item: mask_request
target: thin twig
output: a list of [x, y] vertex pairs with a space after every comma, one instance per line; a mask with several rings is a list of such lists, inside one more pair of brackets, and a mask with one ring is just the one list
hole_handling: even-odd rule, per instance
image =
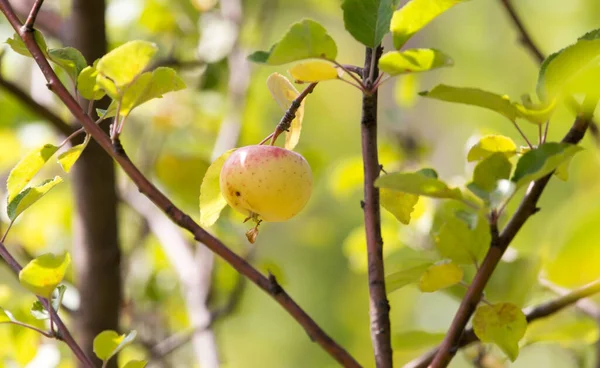
[[[500, 234], [492, 226], [492, 242], [489, 250], [480, 268], [477, 272], [466, 294], [461, 303], [448, 332], [431, 364], [432, 368], [446, 367], [456, 352], [466, 325], [474, 311], [477, 304], [481, 298], [484, 289], [502, 256], [518, 232], [529, 218], [538, 211], [537, 203], [553, 174], [553, 172], [533, 182], [518, 208]], [[589, 126], [590, 116], [580, 116], [575, 121], [573, 125], [561, 142], [565, 143], [576, 144], [580, 142]]]
[[520, 40], [523, 45], [536, 59], [540, 63], [545, 59], [544, 55], [533, 41], [524, 26], [521, 20], [517, 14], [510, 0], [501, 0], [501, 1], [519, 32], [520, 36]]
[[[377, 133], [377, 108], [378, 100], [377, 92], [363, 94], [362, 105], [361, 130], [362, 140], [362, 153], [364, 173], [364, 198], [363, 205], [368, 261], [368, 274], [369, 298], [371, 329], [371, 338], [375, 356], [376, 368], [392, 368], [391, 331], [389, 313], [390, 308], [386, 293], [384, 265], [383, 260], [383, 241], [381, 231], [380, 192], [374, 185], [375, 180], [379, 177], [380, 169], [378, 154]], [[365, 55], [365, 65], [363, 71], [363, 80], [367, 80], [369, 86], [372, 82], [369, 75], [378, 71], [377, 63], [381, 55], [382, 49], [379, 45], [376, 49], [367, 48]]]
[[39, 333], [44, 336], [48, 338], [55, 338], [55, 336], [50, 332], [44, 331], [34, 326], [30, 325], [29, 324], [14, 320], [13, 320], [9, 323], [16, 325], [30, 329]]
[[270, 144], [273, 145], [281, 133], [289, 130], [292, 122], [296, 116], [296, 112], [300, 107], [303, 101], [309, 94], [313, 92], [314, 88], [317, 86], [318, 82], [314, 82], [309, 84], [291, 103], [287, 111], [285, 112], [272, 135]]
[[[54, 319], [57, 329], [57, 335], [53, 336], [53, 337], [63, 341], [68, 345], [79, 361], [83, 363], [86, 367], [93, 368], [94, 366], [90, 358], [86, 356], [82, 349], [74, 339], [66, 326], [60, 318], [55, 310], [51, 307], [51, 303], [46, 299], [38, 296], [38, 299], [44, 307], [46, 309], [47, 309]], [[16, 260], [7, 249], [3, 242], [0, 242], [0, 257], [2, 257], [10, 267], [17, 276], [22, 269], [21, 265]], [[0, 0], [3, 2], [7, 0]], [[0, 1], [1, 6], [3, 5]]]
[[[528, 323], [550, 316], [584, 299], [600, 292], [600, 279], [572, 291], [565, 295], [533, 307], [526, 308], [522, 311], [526, 316]], [[416, 359], [406, 364], [403, 368], [425, 368], [429, 367], [434, 357], [439, 350], [439, 347], [430, 351]], [[472, 329], [467, 329], [463, 334], [456, 348], [463, 348], [479, 340]]]
[[48, 86], [63, 102], [68, 109], [94, 139], [117, 163], [137, 186], [139, 191], [146, 196], [174, 222], [194, 235], [195, 239], [204, 244], [211, 250], [228, 262], [231, 266], [250, 280], [274, 299], [303, 327], [312, 340], [316, 342], [338, 362], [347, 367], [360, 367], [357, 361], [343, 348], [336, 342], [290, 297], [274, 278], [267, 278], [241, 257], [236, 254], [224, 244], [201, 227], [188, 215], [177, 207], [154, 185], [139, 170], [124, 152], [114, 150], [110, 139], [82, 109], [57, 76], [30, 33], [20, 31], [21, 23], [9, 4], [7, 0], [0, 0], [0, 9], [4, 14], [13, 28], [20, 35], [48, 82]]
[[24, 25], [25, 30], [29, 32], [32, 32], [34, 28], [34, 24], [36, 20], [38, 14], [40, 10], [43, 3], [43, 0], [36, 0], [33, 5]]
[[364, 84], [351, 70], [356, 72], [360, 70], [362, 73], [362, 70], [353, 68], [349, 69], [347, 65], [341, 64], [336, 61], [332, 61], [334, 64], [348, 74], [358, 85], [362, 87], [361, 89], [365, 89], [365, 85]]
[[545, 125], [545, 127], [543, 136], [542, 143], [545, 143], [547, 139], [549, 128], [550, 121], [548, 120]]
[[516, 122], [517, 121], [512, 120], [511, 121], [520, 134], [524, 139], [530, 148], [530, 149], [534, 149], [533, 145], [532, 144]]

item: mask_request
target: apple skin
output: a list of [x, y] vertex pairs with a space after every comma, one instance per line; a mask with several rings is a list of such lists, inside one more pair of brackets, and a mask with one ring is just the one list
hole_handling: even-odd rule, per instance
[[281, 147], [266, 145], [253, 145], [239, 148], [230, 155], [223, 165], [220, 175], [220, 189], [228, 204], [236, 210], [250, 217], [257, 217], [261, 220], [272, 222], [279, 222], [288, 220], [300, 212], [306, 205], [311, 195], [313, 182], [312, 171], [307, 161], [299, 154]]

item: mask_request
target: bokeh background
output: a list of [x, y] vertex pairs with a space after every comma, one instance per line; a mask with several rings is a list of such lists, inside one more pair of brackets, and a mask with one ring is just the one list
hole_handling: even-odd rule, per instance
[[[238, 146], [258, 143], [273, 130], [283, 113], [271, 96], [264, 82], [271, 72], [287, 73], [286, 68], [246, 64], [244, 56], [257, 49], [268, 49], [292, 23], [307, 17], [321, 22], [338, 43], [338, 62], [363, 65], [364, 48], [344, 30], [340, 0], [242, 0], [241, 28], [223, 17], [222, 5], [214, 0], [111, 0], [106, 8], [108, 37], [112, 47], [133, 39], [151, 40], [160, 46], [159, 59], [178, 68], [189, 88], [149, 103], [132, 114], [122, 139], [134, 162], [193, 218], [199, 219], [198, 196], [202, 178], [213, 157], [233, 142]], [[301, 306], [366, 367], [373, 366], [369, 329], [365, 242], [362, 224], [362, 166], [360, 154], [360, 92], [341, 82], [322, 82], [307, 99], [301, 140], [296, 150], [308, 159], [314, 171], [315, 190], [307, 208], [289, 223], [263, 224], [251, 260], [262, 272], [272, 272]], [[410, 41], [409, 47], [436, 47], [454, 58], [454, 67], [388, 80], [380, 91], [380, 158], [387, 172], [433, 166], [443, 179], [457, 186], [467, 183], [474, 167], [466, 163], [466, 152], [480, 135], [502, 133], [525, 145], [513, 126], [499, 115], [476, 108], [423, 99], [416, 94], [440, 83], [481, 88], [520, 99], [521, 94], [534, 93], [539, 64], [519, 42], [518, 34], [499, 0], [477, 0], [457, 6], [434, 21]], [[573, 161], [568, 182], [553, 180], [540, 201], [541, 210], [522, 229], [485, 292], [489, 301], [510, 301], [524, 307], [555, 297], [547, 283], [571, 289], [600, 277], [600, 198], [598, 149], [588, 136], [583, 150]], [[192, 344], [185, 344], [158, 360], [148, 353], [148, 347], [175, 333], [188, 330], [191, 324], [181, 291], [182, 282], [164, 249], [170, 245], [159, 241], [136, 211], [124, 203], [119, 209], [119, 224], [124, 256], [126, 304], [122, 314], [123, 330], [138, 329], [141, 339], [122, 353], [119, 361], [149, 358], [152, 366], [198, 367]], [[276, 303], [252, 284], [246, 284], [234, 309], [212, 325], [223, 367], [333, 367], [337, 366]], [[509, 364], [498, 350], [491, 348], [493, 366], [530, 367], [593, 367], [596, 359], [597, 322], [573, 308], [530, 326], [517, 362]], [[425, 295], [412, 285], [389, 294], [396, 366], [401, 366], [434, 345], [447, 329], [460, 301], [460, 287]], [[22, 261], [30, 255], [70, 250], [73, 239], [73, 195], [69, 179], [23, 215], [6, 238]], [[588, 31], [600, 27], [600, 2], [593, 0], [520, 0], [515, 5], [533, 39], [545, 55], [561, 49]], [[50, 125], [0, 87], [0, 177], [4, 180], [13, 166], [29, 149], [47, 142], [59, 143], [63, 138]], [[402, 225], [384, 211], [382, 221], [388, 274], [399, 268], [405, 249], [431, 249], [431, 233], [438, 225], [435, 214], [449, 209], [447, 203], [422, 199], [409, 226]], [[68, 349], [28, 331], [5, 325], [0, 326], [0, 367], [73, 367]], [[15, 83], [65, 119], [69, 113], [45, 87], [43, 78], [33, 62], [5, 48], [1, 69], [2, 77]], [[0, 269], [0, 305], [33, 324], [28, 310], [35, 298], [20, 287], [4, 265]], [[241, 255], [250, 252], [242, 217], [227, 209], [211, 231]], [[215, 259], [209, 305], [217, 310], [239, 286], [236, 272], [219, 259]], [[549, 140], [560, 140], [574, 119], [572, 114], [562, 106], [551, 120]], [[451, 367], [469, 367], [479, 349], [473, 348], [459, 352]], [[47, 1], [43, 6], [65, 17], [69, 16], [69, 0]], [[77, 290], [71, 283], [65, 303], [77, 309]], [[13, 35], [8, 23], [0, 20], [0, 39]], [[51, 162], [40, 177], [61, 173], [59, 166]], [[537, 127], [521, 121], [521, 126], [530, 137], [537, 137]], [[119, 170], [119, 187], [126, 190], [128, 181]], [[510, 215], [523, 195], [520, 191], [509, 207]], [[416, 330], [429, 332], [418, 336], [405, 333]], [[5, 229], [7, 219], [3, 210], [0, 221]]]

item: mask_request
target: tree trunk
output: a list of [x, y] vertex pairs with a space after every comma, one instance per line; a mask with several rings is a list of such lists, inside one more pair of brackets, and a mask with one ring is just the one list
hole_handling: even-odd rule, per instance
[[[77, 214], [75, 225], [74, 257], [76, 281], [80, 293], [81, 301], [80, 308], [76, 316], [76, 338], [88, 356], [95, 357], [92, 347], [94, 337], [103, 330], [119, 330], [119, 313], [122, 292], [120, 266], [121, 254], [118, 241], [117, 218], [117, 195], [115, 185], [115, 171], [112, 159], [92, 140], [75, 166], [73, 179]], [[105, 27], [105, 0], [73, 0], [71, 16], [65, 36], [65, 43], [80, 50], [89, 64], [106, 53], [107, 45]], [[116, 366], [114, 357], [111, 366]], [[99, 103], [98, 108], [106, 104]]]

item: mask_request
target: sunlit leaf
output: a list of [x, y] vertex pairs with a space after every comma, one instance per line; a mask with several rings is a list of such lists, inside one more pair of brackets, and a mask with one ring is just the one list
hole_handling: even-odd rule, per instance
[[26, 288], [36, 294], [45, 298], [50, 298], [54, 290], [63, 279], [71, 260], [69, 253], [66, 252], [61, 255], [56, 255], [48, 253], [35, 258], [31, 261], [20, 271], [19, 276], [20, 283]]
[[[185, 88], [185, 84], [174, 69], [166, 67], [160, 67], [151, 72], [146, 72], [140, 75], [126, 88], [121, 101], [120, 110], [120, 116], [127, 116], [136, 107], [150, 100], [157, 98], [162, 98], [165, 93], [181, 90]], [[113, 100], [106, 112], [105, 118], [115, 116], [119, 103]]]
[[10, 220], [13, 221], [29, 207], [45, 195], [55, 186], [63, 181], [61, 177], [57, 176], [55, 178], [46, 180], [38, 186], [26, 188], [9, 202], [7, 208], [7, 214]]
[[379, 59], [379, 66], [380, 70], [391, 75], [396, 75], [408, 73], [421, 72], [443, 67], [453, 66], [453, 60], [447, 55], [438, 50], [432, 49], [409, 49], [402, 51], [394, 51], [386, 53]]
[[468, 1], [469, 0], [411, 0], [399, 10], [394, 13], [391, 22], [390, 29], [393, 35], [394, 47], [399, 50], [413, 35], [424, 27], [435, 18], [453, 6], [460, 3]]
[[440, 343], [446, 335], [442, 332], [436, 333], [417, 330], [412, 330], [396, 333], [392, 337], [392, 346], [394, 351], [413, 351], [431, 347]]
[[299, 63], [295, 65], [288, 71], [294, 80], [305, 82], [317, 82], [326, 80], [337, 79], [338, 77], [338, 71], [333, 65], [327, 62], [315, 60], [317, 61], [308, 61]]
[[120, 335], [116, 332], [111, 330], [105, 330], [97, 335], [94, 339], [93, 344], [93, 350], [97, 357], [103, 361], [107, 361], [128, 345], [131, 344], [137, 335], [135, 330], [130, 332], [126, 335]]
[[[104, 86], [112, 84], [116, 87], [117, 92], [122, 92], [121, 89], [126, 85], [130, 83], [146, 68], [157, 51], [157, 47], [154, 43], [137, 40], [128, 42], [114, 49], [102, 57], [98, 62], [96, 68], [100, 76], [106, 77], [103, 79], [101, 78], [97, 80]], [[110, 94], [108, 90], [106, 92]]]
[[473, 179], [473, 183], [483, 190], [489, 192], [495, 189], [499, 180], [509, 179], [512, 169], [512, 165], [504, 153], [500, 152], [497, 152], [484, 159], [477, 164], [474, 170]]
[[559, 179], [563, 181], [567, 181], [569, 177], [569, 170], [571, 162], [573, 158], [574, 157], [570, 157], [556, 168], [555, 174]]
[[580, 38], [576, 43], [561, 50], [547, 57], [541, 66], [538, 78], [537, 91], [539, 98], [548, 101], [553, 99], [561, 94], [573, 94], [580, 93], [598, 96], [598, 92], [597, 85], [600, 80], [600, 39], [598, 32], [592, 31]]
[[513, 304], [509, 303], [500, 303], [492, 305], [481, 305], [477, 308], [473, 317], [473, 329], [478, 338], [483, 342], [494, 343], [504, 351], [511, 361], [515, 361], [518, 355], [519, 351], [518, 343], [525, 333], [527, 328], [527, 323], [526, 318], [520, 308]]
[[134, 360], [127, 362], [123, 368], [145, 368], [148, 362], [144, 360]]
[[[272, 73], [267, 80], [267, 85], [273, 97], [276, 101], [283, 111], [287, 111], [295, 99], [299, 94], [291, 82], [284, 76], [278, 73]], [[296, 112], [295, 116], [291, 123], [289, 130], [286, 134], [285, 148], [290, 150], [294, 149], [299, 141], [304, 113], [304, 99]]]
[[422, 172], [417, 172], [413, 173], [393, 173], [379, 177], [375, 182], [375, 187], [391, 189], [398, 191], [438, 198], [462, 199], [462, 195], [459, 189], [455, 188], [451, 189], [441, 180], [427, 176]]
[[86, 137], [83, 143], [74, 146], [65, 151], [58, 156], [58, 162], [62, 168], [66, 173], [69, 173], [73, 165], [74, 165], [89, 142], [91, 137], [90, 135], [86, 135]]
[[96, 68], [98, 61], [97, 59], [92, 66], [88, 66], [83, 69], [80, 73], [77, 78], [77, 89], [80, 95], [85, 98], [89, 100], [98, 100], [105, 96], [105, 92], [97, 82], [98, 72]]
[[[14, 51], [21, 55], [28, 57], [32, 57], [29, 51], [20, 36], [15, 33], [12, 38], [7, 38], [6, 42], [11, 48]], [[42, 33], [34, 28], [34, 37], [38, 45], [45, 56], [47, 56], [48, 48], [46, 42]]]
[[534, 149], [527, 152], [518, 161], [515, 171], [511, 180], [516, 183], [517, 189], [550, 173], [558, 168], [562, 164], [568, 161], [578, 152], [582, 150], [580, 146], [564, 143], [558, 143], [553, 142], [543, 144]]
[[380, 202], [382, 207], [392, 214], [402, 223], [406, 225], [410, 223], [412, 213], [419, 199], [419, 195], [410, 194], [384, 188], [380, 190]]
[[50, 60], [58, 65], [66, 71], [69, 76], [73, 81], [77, 81], [79, 75], [82, 70], [87, 67], [87, 63], [84, 57], [79, 50], [72, 47], [63, 47], [65, 48], [51, 49], [48, 52], [48, 56]]
[[250, 55], [249, 59], [254, 62], [265, 63], [272, 65], [279, 65], [303, 59], [320, 58], [331, 60], [335, 60], [337, 53], [337, 47], [334, 40], [327, 33], [324, 27], [317, 22], [309, 19], [305, 19], [300, 22], [293, 24], [280, 41], [273, 45], [270, 51], [258, 51]]
[[423, 292], [432, 292], [449, 287], [458, 283], [463, 280], [463, 269], [455, 263], [449, 262], [442, 262], [430, 266], [422, 275], [419, 282], [419, 289]]
[[476, 224], [474, 228], [470, 228], [468, 224], [461, 220], [455, 217], [449, 217], [440, 229], [439, 233], [435, 238], [435, 244], [438, 251], [442, 257], [450, 259], [458, 264], [471, 264], [480, 260], [484, 257], [490, 245], [491, 237], [489, 226], [484, 217], [478, 216]]
[[31, 151], [17, 163], [10, 173], [7, 181], [8, 201], [10, 203], [32, 179], [35, 175], [58, 149], [58, 147], [50, 144], [46, 144]]
[[222, 210], [227, 204], [225, 199], [222, 194], [220, 187], [220, 177], [221, 169], [226, 160], [236, 149], [231, 149], [223, 154], [212, 163], [208, 169], [202, 181], [199, 200], [200, 206], [200, 225], [206, 227], [212, 226], [218, 219]]
[[401, 0], [345, 0], [342, 5], [344, 16], [344, 22], [346, 30], [358, 41], [364, 45], [372, 48], [380, 44], [385, 34], [389, 32], [390, 23], [394, 11], [398, 6]]
[[[35, 318], [39, 320], [44, 320], [49, 319], [49, 313], [39, 300], [36, 300], [33, 304], [30, 310], [31, 315]], [[66, 291], [66, 285], [59, 285], [52, 294], [51, 303], [53, 309], [58, 312], [59, 309], [62, 303], [63, 298]]]
[[473, 146], [472, 146], [467, 155], [467, 160], [470, 162], [482, 160], [497, 152], [502, 152], [508, 159], [517, 153], [517, 147], [511, 138], [500, 135], [488, 135], [483, 137]]

